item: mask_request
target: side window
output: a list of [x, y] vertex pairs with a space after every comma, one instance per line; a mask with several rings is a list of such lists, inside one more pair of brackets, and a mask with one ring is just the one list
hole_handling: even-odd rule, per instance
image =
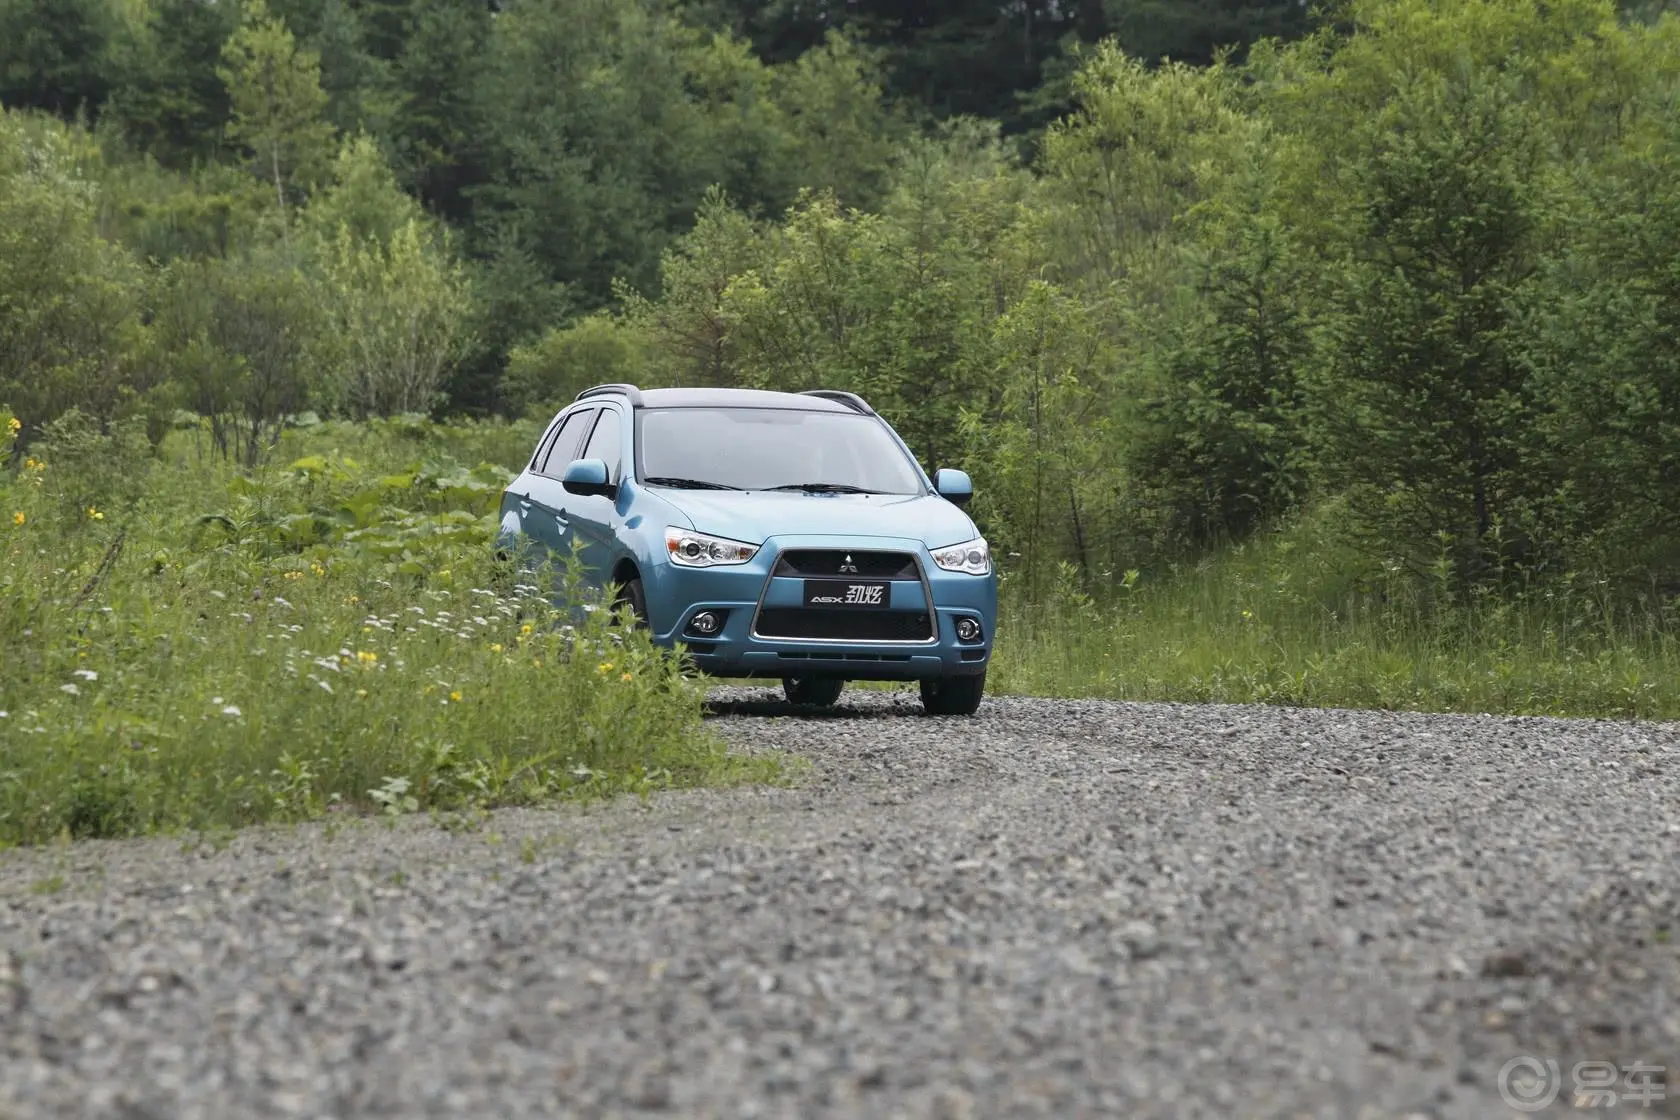
[[612, 409], [603, 409], [600, 417], [580, 458], [603, 460], [607, 466], [609, 480], [619, 481], [622, 432], [622, 420], [619, 413]]
[[542, 459], [535, 468], [537, 473], [557, 478], [563, 473], [566, 467], [573, 459], [578, 458], [577, 449], [590, 420], [601, 410], [585, 408], [573, 413], [566, 418]]
[[544, 461], [549, 448], [561, 423], [557, 416], [544, 431], [526, 469], [536, 473]]

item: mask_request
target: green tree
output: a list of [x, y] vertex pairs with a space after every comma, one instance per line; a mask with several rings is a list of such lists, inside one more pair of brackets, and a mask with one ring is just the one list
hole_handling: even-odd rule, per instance
[[237, 25], [238, 7], [209, 0], [151, 0], [125, 48], [127, 55], [119, 83], [111, 94], [107, 115], [131, 142], [166, 166], [183, 168], [218, 156], [231, 109], [227, 89], [218, 72], [223, 47]]
[[1182, 288], [1173, 300], [1137, 315], [1133, 331], [1146, 341], [1140, 383], [1123, 408], [1128, 419], [1121, 454], [1134, 480], [1137, 500], [1160, 537], [1153, 543], [1170, 551], [1196, 549], [1238, 538], [1306, 496], [1308, 451], [1303, 422], [1303, 375], [1313, 357], [1306, 278], [1310, 263], [1275, 204], [1277, 161], [1270, 136], [1256, 128], [1244, 142], [1240, 168], [1186, 217]]
[[1422, 570], [1444, 553], [1460, 592], [1486, 584], [1530, 558], [1532, 504], [1542, 480], [1531, 434], [1536, 408], [1531, 385], [1507, 346], [1514, 295], [1538, 265], [1545, 202], [1534, 116], [1515, 96], [1511, 79], [1474, 71], [1455, 81], [1426, 74], [1401, 90], [1386, 109], [1359, 124], [1359, 154], [1350, 175], [1358, 190], [1357, 223], [1327, 324], [1325, 379], [1316, 389], [1327, 442], [1324, 464], [1332, 484], [1349, 492], [1355, 529], [1390, 558]]
[[141, 406], [154, 385], [151, 368], [142, 361], [145, 339], [139, 312], [143, 277], [129, 253], [101, 236], [97, 227], [98, 189], [87, 168], [98, 160], [90, 137], [83, 130], [51, 120], [0, 109], [0, 399], [27, 424], [26, 435], [74, 407], [103, 423]]
[[285, 419], [309, 406], [324, 323], [320, 301], [288, 254], [262, 248], [231, 258], [174, 261], [159, 275], [154, 305], [158, 350], [178, 373], [184, 404], [206, 418], [217, 450], [245, 465], [254, 467], [272, 447]]
[[459, 222], [469, 216], [467, 191], [484, 180], [482, 148], [486, 111], [476, 96], [493, 27], [489, 5], [460, 3], [455, 0], [415, 0], [402, 53], [392, 64], [392, 86], [395, 103], [391, 123], [392, 147], [402, 180], [433, 210]]
[[249, 151], [258, 174], [272, 182], [281, 223], [295, 198], [318, 181], [332, 153], [332, 127], [322, 118], [328, 99], [320, 84], [319, 59], [313, 52], [301, 49], [283, 21], [269, 15], [264, 0], [245, 0], [240, 24], [223, 49], [223, 66], [218, 72], [228, 89], [232, 111], [227, 134]]
[[1553, 258], [1522, 301], [1522, 314], [1511, 330], [1514, 350], [1536, 384], [1536, 397], [1546, 405], [1538, 422], [1557, 484], [1545, 501], [1546, 523], [1558, 548], [1558, 566], [1613, 577], [1621, 586], [1669, 597], [1680, 592], [1680, 174], [1680, 129], [1671, 115], [1657, 107], [1655, 129], [1633, 129], [1626, 148], [1589, 183], [1572, 215], [1566, 250]]
[[112, 83], [113, 42], [121, 32], [117, 10], [111, 0], [0, 0], [0, 104], [18, 108], [37, 108], [67, 117], [81, 110], [95, 116], [101, 108]]

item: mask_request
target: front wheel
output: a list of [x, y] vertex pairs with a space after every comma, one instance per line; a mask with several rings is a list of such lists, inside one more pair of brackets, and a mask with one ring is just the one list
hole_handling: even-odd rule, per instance
[[783, 679], [784, 692], [789, 703], [796, 705], [827, 706], [834, 704], [842, 693], [845, 682], [837, 678], [798, 678], [788, 677]]
[[633, 626], [637, 629], [648, 629], [648, 616], [644, 590], [642, 582], [639, 578], [632, 578], [623, 585], [614, 604], [615, 611], [620, 608], [628, 607], [632, 615]]
[[928, 679], [920, 681], [921, 700], [926, 714], [944, 716], [970, 716], [978, 709], [984, 692], [985, 676], [983, 672], [979, 674]]

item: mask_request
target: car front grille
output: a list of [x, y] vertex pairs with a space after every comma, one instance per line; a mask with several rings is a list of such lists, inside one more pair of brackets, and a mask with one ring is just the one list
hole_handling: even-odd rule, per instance
[[921, 612], [840, 610], [766, 607], [759, 613], [755, 630], [759, 636], [770, 638], [896, 642], [928, 641], [933, 637], [929, 615]]
[[778, 576], [822, 577], [855, 576], [862, 578], [920, 580], [920, 572], [914, 555], [902, 552], [831, 549], [794, 549], [783, 552], [779, 557], [772, 574]]

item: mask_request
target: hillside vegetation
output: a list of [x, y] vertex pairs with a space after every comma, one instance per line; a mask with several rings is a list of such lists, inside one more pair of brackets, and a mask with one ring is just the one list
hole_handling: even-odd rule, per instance
[[[0, 481], [0, 642], [0, 835], [126, 831], [203, 819], [248, 819], [368, 794], [424, 751], [465, 751], [508, 773], [493, 798], [559, 787], [518, 767], [565, 737], [568, 765], [604, 750], [613, 773], [705, 773], [718, 759], [663, 764], [657, 751], [697, 749], [698, 699], [648, 650], [622, 691], [591, 652], [554, 683], [552, 655], [513, 658], [509, 590], [461, 649], [432, 630], [403, 663], [443, 693], [435, 712], [396, 691], [375, 751], [340, 694], [307, 682], [313, 657], [397, 656], [357, 638], [412, 609], [455, 612], [491, 574], [481, 566], [486, 496], [527, 451], [533, 422], [597, 381], [860, 391], [902, 431], [926, 466], [968, 469], [1009, 601], [997, 684], [1059, 693], [1673, 715], [1680, 524], [1680, 19], [1663, 5], [1571, 0], [1348, 0], [1309, 19], [1295, 3], [1174, 6], [1136, 0], [758, 4], [721, 0], [0, 0], [0, 405], [8, 419]], [[493, 705], [463, 724], [447, 696], [481, 694], [496, 689], [545, 697], [529, 711]], [[333, 729], [339, 761], [279, 754]], [[269, 637], [289, 609], [309, 612], [295, 638]], [[630, 712], [650, 673], [659, 706]], [[244, 665], [247, 699], [219, 676]]]

